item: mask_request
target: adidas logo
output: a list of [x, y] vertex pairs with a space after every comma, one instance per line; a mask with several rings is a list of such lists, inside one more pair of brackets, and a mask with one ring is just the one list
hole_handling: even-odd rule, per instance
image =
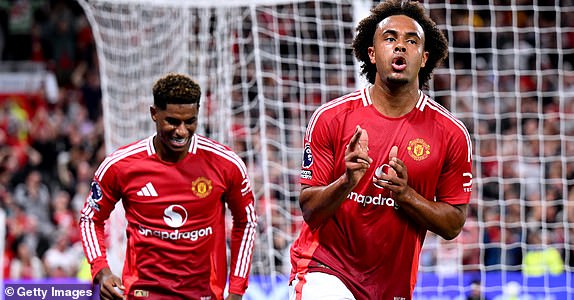
[[154, 187], [151, 182], [148, 182], [145, 186], [141, 188], [141, 190], [137, 192], [137, 195], [140, 196], [148, 196], [157, 197], [158, 195]]

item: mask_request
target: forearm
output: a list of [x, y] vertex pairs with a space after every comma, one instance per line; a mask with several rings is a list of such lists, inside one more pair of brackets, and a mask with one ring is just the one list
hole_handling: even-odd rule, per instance
[[88, 213], [90, 210], [83, 209], [81, 215], [79, 225], [81, 229], [82, 243], [84, 253], [91, 267], [92, 278], [96, 281], [96, 276], [105, 268], [109, 268], [106, 256], [105, 237], [104, 229], [105, 225], [103, 221], [97, 220], [93, 218], [93, 214]]
[[352, 184], [347, 178], [346, 174], [343, 175], [327, 186], [319, 186], [315, 187], [309, 186], [304, 186], [301, 191], [300, 196], [300, 205], [303, 215], [304, 220], [313, 231], [323, 224], [334, 215], [347, 196], [352, 190], [356, 184]]
[[401, 197], [397, 197], [396, 201], [400, 211], [407, 215], [421, 226], [439, 235], [447, 240], [454, 239], [461, 231], [466, 219], [466, 211], [467, 205], [458, 205], [454, 206], [450, 204], [443, 202], [427, 200], [410, 187]]
[[256, 238], [257, 226], [257, 217], [255, 213], [253, 202], [251, 201], [243, 206], [230, 205], [233, 217], [233, 224], [230, 249], [231, 253], [230, 271], [228, 280], [229, 284], [228, 290], [230, 294], [243, 295], [248, 285], [248, 279], [252, 261], [254, 244]]

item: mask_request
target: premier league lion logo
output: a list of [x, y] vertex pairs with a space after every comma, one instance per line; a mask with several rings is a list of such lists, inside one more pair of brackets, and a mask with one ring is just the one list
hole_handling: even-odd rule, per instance
[[87, 198], [88, 204], [90, 207], [98, 211], [100, 210], [99, 204], [97, 203], [101, 200], [103, 196], [101, 188], [98, 183], [94, 180], [91, 184], [90, 193]]
[[303, 157], [303, 162], [302, 167], [304, 168], [308, 168], [312, 165], [313, 161], [313, 158], [309, 142], [305, 145]]

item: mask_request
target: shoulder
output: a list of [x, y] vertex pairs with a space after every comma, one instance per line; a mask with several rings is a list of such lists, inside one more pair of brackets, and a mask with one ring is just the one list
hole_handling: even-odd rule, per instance
[[366, 88], [363, 88], [334, 99], [328, 102], [321, 105], [315, 110], [314, 115], [331, 114], [336, 114], [345, 111], [351, 110], [358, 107], [362, 107], [371, 105], [370, 98], [366, 92]]
[[331, 120], [335, 119], [342, 115], [346, 114], [358, 108], [369, 106], [372, 104], [366, 88], [363, 88], [347, 94], [323, 104], [316, 109], [310, 118], [307, 129], [306, 136], [309, 136], [313, 130], [315, 130], [317, 126], [322, 126], [318, 124], [330, 125]]
[[238, 157], [238, 155], [228, 146], [219, 142], [201, 135], [195, 134], [195, 149], [190, 150], [195, 153], [200, 152], [204, 152], [205, 155], [212, 156], [220, 157], [228, 160], [228, 159]]
[[464, 123], [458, 119], [455, 115], [443, 106], [427, 95], [421, 92], [421, 97], [418, 102], [416, 106], [417, 109], [428, 114], [432, 114], [435, 122], [442, 126], [446, 127], [449, 133], [467, 135], [469, 135], [468, 131]]
[[134, 161], [143, 159], [151, 156], [154, 152], [152, 144], [153, 136], [125, 145], [120, 147], [107, 156], [97, 169], [95, 175], [100, 181], [104, 175], [112, 169], [116, 169], [121, 170], [125, 166], [133, 165]]
[[242, 173], [242, 175], [246, 176], [247, 172], [245, 165], [241, 158], [228, 146], [216, 141], [206, 137], [196, 134], [195, 137], [196, 141], [195, 145], [196, 149], [191, 149], [196, 153], [201, 152], [201, 154], [214, 157], [215, 159], [219, 159], [218, 162], [230, 164], [237, 167]]
[[466, 151], [469, 161], [471, 158], [472, 152], [471, 137], [465, 124], [460, 120], [451, 112], [443, 106], [428, 96], [421, 92], [421, 97], [415, 107], [424, 113], [432, 116], [429, 118], [434, 125], [442, 127], [443, 136], [447, 142], [457, 144], [468, 150]]

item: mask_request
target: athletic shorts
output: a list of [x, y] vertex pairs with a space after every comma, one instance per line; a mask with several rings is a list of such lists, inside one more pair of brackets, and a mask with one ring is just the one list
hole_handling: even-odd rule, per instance
[[333, 275], [320, 272], [313, 272], [303, 275], [297, 275], [290, 285], [289, 294], [289, 300], [355, 300], [355, 297], [340, 279]]

